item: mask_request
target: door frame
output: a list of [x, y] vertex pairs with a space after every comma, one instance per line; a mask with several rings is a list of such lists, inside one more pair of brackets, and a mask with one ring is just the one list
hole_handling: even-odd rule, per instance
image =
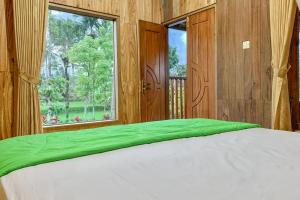
[[[183, 16], [185, 17], [180, 18], [175, 21], [172, 21], [168, 23], [163, 23], [166, 30], [166, 38], [165, 42], [166, 48], [165, 47], [166, 51], [165, 53], [166, 55], [166, 62], [165, 60], [166, 66], [166, 84], [165, 82], [166, 88], [165, 90], [166, 94], [166, 103], [165, 101], [166, 107], [166, 112], [165, 110], [166, 115], [166, 119], [170, 119], [170, 108], [169, 110], [170, 104], [170, 100], [169, 96], [170, 90], [169, 92], [170, 87], [169, 80], [169, 67], [170, 69], [169, 62], [169, 36], [169, 27], [177, 24], [184, 21], [187, 23], [187, 17]], [[185, 113], [186, 111], [186, 101], [185, 103]], [[185, 100], [186, 98], [184, 94]]]
[[[188, 24], [188, 18], [193, 15], [196, 14], [206, 11], [210, 9], [214, 9], [215, 11], [215, 27], [214, 38], [215, 42], [214, 47], [214, 54], [215, 80], [215, 100], [214, 105], [215, 115], [214, 113], [216, 120], [218, 117], [218, 93], [217, 89], [218, 81], [217, 52], [217, 7], [215, 3], [214, 5], [208, 6], [180, 16], [173, 18], [162, 23], [165, 26], [166, 30], [166, 63], [166, 91], [166, 119], [170, 119], [169, 112], [169, 61], [169, 56], [168, 51], [169, 53], [168, 36], [168, 27], [173, 24], [175, 24], [179, 22], [185, 20]], [[188, 39], [187, 37], [187, 47], [188, 45]], [[187, 62], [187, 68], [189, 67]], [[187, 36], [188, 38], [188, 33]]]

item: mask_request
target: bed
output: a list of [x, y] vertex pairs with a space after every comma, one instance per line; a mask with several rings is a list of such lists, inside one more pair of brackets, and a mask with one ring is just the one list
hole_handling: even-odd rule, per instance
[[[201, 129], [192, 123], [203, 123], [210, 127], [210, 131], [206, 131], [198, 136], [191, 134], [176, 134], [175, 138], [148, 140], [142, 144], [138, 143], [128, 143], [122, 147], [111, 150], [107, 149], [101, 153], [95, 152], [63, 159], [40, 163], [27, 164], [14, 170], [3, 170], [0, 180], [0, 200], [97, 200], [101, 199], [108, 200], [197, 200], [201, 199], [208, 200], [300, 200], [300, 135], [287, 132], [264, 129], [255, 125], [243, 124], [230, 124], [235, 126], [233, 130], [229, 130], [226, 122], [215, 121], [211, 124], [208, 120], [198, 119], [194, 121], [177, 121], [167, 122], [168, 126], [181, 123], [181, 132], [186, 129], [183, 124], [193, 124], [189, 129], [194, 130]], [[222, 123], [222, 131], [210, 132], [217, 129], [215, 123]], [[34, 153], [42, 156], [43, 144]], [[6, 163], [6, 169], [9, 163], [25, 163], [21, 161], [11, 160]], [[153, 128], [153, 123], [146, 123], [144, 127]], [[138, 132], [141, 125], [137, 126], [133, 128]], [[22, 141], [23, 137], [12, 140]], [[37, 140], [34, 135], [31, 140]], [[0, 154], [0, 161], [4, 150]], [[168, 133], [173, 134], [174, 129]], [[51, 142], [48, 137], [46, 142]], [[160, 123], [159, 128], [164, 126]]]

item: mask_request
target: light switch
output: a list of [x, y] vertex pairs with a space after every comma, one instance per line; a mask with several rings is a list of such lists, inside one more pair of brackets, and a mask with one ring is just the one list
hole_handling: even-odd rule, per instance
[[243, 49], [250, 49], [250, 41], [244, 41], [243, 44]]

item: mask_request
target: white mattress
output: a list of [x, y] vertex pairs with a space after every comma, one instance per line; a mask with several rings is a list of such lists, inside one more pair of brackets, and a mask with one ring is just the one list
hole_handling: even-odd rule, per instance
[[1, 200], [6, 198], [10, 200], [135, 200], [300, 200], [300, 135], [264, 129], [250, 129], [241, 131], [212, 136], [177, 140], [141, 146], [100, 154], [41, 165], [22, 169], [0, 178], [0, 186], [4, 191]]

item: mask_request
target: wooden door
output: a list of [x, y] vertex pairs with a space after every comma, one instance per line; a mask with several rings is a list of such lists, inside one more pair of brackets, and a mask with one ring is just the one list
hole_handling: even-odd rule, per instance
[[187, 23], [187, 38], [188, 42], [187, 47], [188, 56], [187, 77], [187, 90], [186, 94], [187, 108], [187, 118], [216, 118], [216, 80], [215, 57], [215, 9], [210, 9], [188, 17]]
[[140, 21], [139, 24], [140, 46], [140, 56], [141, 78], [141, 118], [142, 122], [151, 121], [155, 121], [162, 120], [166, 118], [166, 77], [165, 79], [166, 73], [166, 32], [165, 27], [159, 24], [149, 23], [151, 22]]

